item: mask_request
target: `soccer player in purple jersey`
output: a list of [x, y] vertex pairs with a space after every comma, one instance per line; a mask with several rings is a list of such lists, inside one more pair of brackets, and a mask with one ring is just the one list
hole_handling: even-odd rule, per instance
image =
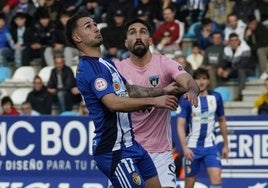
[[94, 122], [96, 135], [93, 139], [93, 155], [98, 167], [110, 180], [115, 188], [159, 188], [161, 187], [153, 161], [143, 147], [135, 141], [129, 112], [149, 108], [147, 107], [166, 108], [172, 110], [176, 109], [178, 101], [174, 95], [163, 95], [172, 93], [178, 89], [173, 83], [164, 89], [158, 88], [146, 88], [127, 84], [125, 79], [119, 74], [112, 61], [101, 57], [101, 53], [100, 46], [103, 40], [97, 25], [86, 11], [79, 11], [68, 20], [66, 30], [67, 40], [80, 51], [80, 58], [76, 73], [77, 86], [89, 110], [89, 116]]
[[188, 101], [181, 99], [179, 105], [181, 110], [178, 115], [177, 125], [178, 127], [178, 134], [184, 154], [185, 162], [185, 188], [193, 188], [202, 163], [205, 166], [211, 183], [210, 188], [222, 188], [220, 152], [215, 144], [214, 130], [216, 121], [218, 121], [223, 139], [223, 147], [221, 153], [222, 157], [227, 159], [229, 150], [228, 147], [227, 135], [226, 120], [224, 110], [223, 102], [220, 94], [214, 91], [208, 91], [209, 81], [209, 75], [207, 70], [200, 68], [193, 73], [193, 77], [199, 86], [200, 92], [198, 99], [198, 108], [193, 107]]

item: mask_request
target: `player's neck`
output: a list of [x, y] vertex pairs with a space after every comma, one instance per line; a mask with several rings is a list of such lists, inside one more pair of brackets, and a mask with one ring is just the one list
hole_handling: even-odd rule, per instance
[[101, 51], [99, 47], [93, 47], [91, 48], [82, 48], [80, 51], [80, 55], [83, 56], [97, 57], [101, 57]]
[[207, 88], [206, 90], [200, 91], [199, 95], [200, 97], [205, 96], [209, 95], [208, 94]]
[[152, 54], [149, 52], [147, 52], [143, 57], [139, 57], [132, 54], [130, 57], [132, 63], [138, 66], [142, 67], [148, 64], [150, 61], [152, 57]]

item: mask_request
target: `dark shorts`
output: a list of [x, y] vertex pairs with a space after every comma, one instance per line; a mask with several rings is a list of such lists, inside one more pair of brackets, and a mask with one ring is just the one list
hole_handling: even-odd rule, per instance
[[96, 162], [99, 169], [109, 178], [115, 188], [138, 188], [145, 187], [145, 181], [155, 176], [157, 176], [157, 172], [153, 162], [151, 158], [147, 152], [137, 143], [129, 147], [115, 151], [99, 155], [94, 155], [94, 159]]
[[187, 160], [184, 160], [185, 166], [185, 173], [186, 177], [190, 177], [195, 176], [199, 173], [201, 164], [203, 164], [205, 167], [206, 168], [214, 167], [221, 168], [221, 160], [219, 151], [217, 147], [215, 146], [211, 146], [213, 147], [202, 148], [204, 147], [194, 148], [189, 148], [193, 151], [194, 155], [194, 159], [192, 162]]

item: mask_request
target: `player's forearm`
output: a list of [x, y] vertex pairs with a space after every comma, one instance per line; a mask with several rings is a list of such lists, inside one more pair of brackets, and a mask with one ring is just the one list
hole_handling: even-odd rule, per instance
[[223, 139], [224, 145], [228, 146], [228, 135], [226, 122], [226, 118], [224, 117], [220, 117], [219, 120], [219, 124], [221, 132]]
[[177, 123], [177, 134], [179, 138], [181, 146], [183, 150], [184, 151], [187, 146], [186, 137], [184, 127], [185, 122], [182, 118], [178, 118]]
[[130, 97], [138, 98], [145, 97], [155, 97], [159, 96], [164, 95], [164, 90], [161, 88], [149, 88], [135, 85], [131, 85], [127, 84], [127, 86], [128, 92]]
[[197, 94], [196, 95], [200, 94], [199, 93], [199, 88], [195, 81], [194, 80], [191, 76], [191, 75], [187, 73], [184, 73], [180, 75], [176, 78], [176, 82], [185, 89], [185, 91], [189, 92], [190, 91]]
[[133, 98], [123, 97], [117, 96], [113, 94], [107, 94], [109, 95], [105, 95], [101, 100], [110, 111], [119, 112], [131, 112], [136, 111], [154, 106], [154, 99], [152, 98]]

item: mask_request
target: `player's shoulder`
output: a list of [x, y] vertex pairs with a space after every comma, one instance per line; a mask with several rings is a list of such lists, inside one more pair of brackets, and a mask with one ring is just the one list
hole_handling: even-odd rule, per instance
[[117, 67], [122, 67], [126, 66], [131, 63], [131, 62], [130, 58], [125, 58], [127, 59], [119, 60], [114, 61], [114, 63], [116, 66]]
[[216, 100], [217, 99], [221, 98], [221, 94], [219, 92], [212, 90], [208, 90], [208, 94], [211, 95], [215, 96]]

